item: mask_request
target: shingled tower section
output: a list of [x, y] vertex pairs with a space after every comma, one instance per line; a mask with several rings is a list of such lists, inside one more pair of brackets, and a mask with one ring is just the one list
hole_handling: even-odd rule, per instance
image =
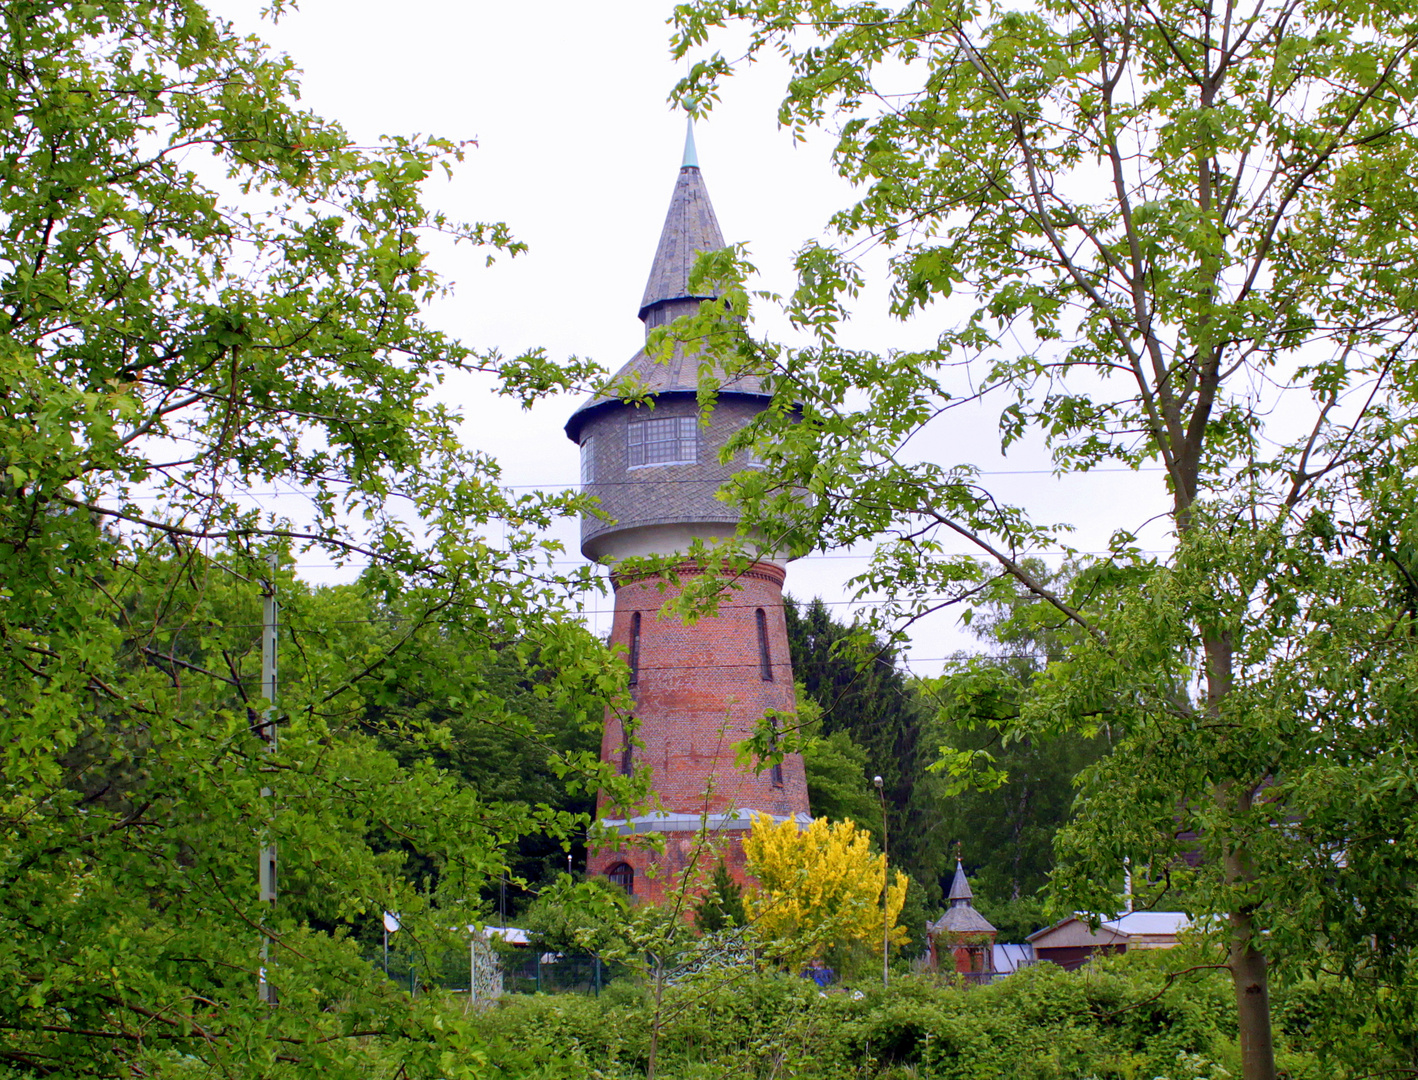
[[[638, 897], [657, 903], [682, 880], [696, 853], [706, 850], [700, 832], [705, 823], [736, 880], [745, 880], [741, 840], [755, 812], [809, 822], [805, 773], [800, 755], [758, 772], [735, 763], [734, 745], [751, 735], [767, 710], [791, 710], [794, 698], [782, 597], [785, 566], [765, 556], [736, 578], [736, 590], [721, 603], [717, 614], [688, 625], [662, 611], [678, 587], [614, 572], [617, 564], [632, 556], [681, 556], [697, 538], [708, 541], [734, 535], [738, 514], [715, 494], [747, 461], [720, 462], [726, 439], [766, 406], [769, 399], [756, 379], [725, 381], [707, 427], [700, 424], [696, 396], [700, 360], [691, 350], [678, 349], [669, 363], [655, 362], [641, 349], [616, 376], [634, 375], [649, 388], [654, 405], [627, 403], [606, 394], [589, 400], [570, 418], [565, 431], [581, 447], [583, 487], [597, 498], [610, 520], [587, 516], [582, 523], [582, 554], [612, 567], [616, 605], [610, 641], [621, 648], [631, 667], [632, 724], [607, 714], [601, 758], [623, 773], [647, 764], [663, 810], [640, 814], [599, 802], [601, 823], [623, 836], [658, 832], [666, 842], [663, 854], [632, 843], [620, 850], [591, 851], [587, 873], [606, 875]], [[691, 131], [639, 313], [647, 332], [697, 310], [700, 301], [714, 297], [691, 292], [688, 281], [696, 256], [725, 246], [695, 155]], [[681, 582], [703, 569], [686, 559], [675, 572]]]

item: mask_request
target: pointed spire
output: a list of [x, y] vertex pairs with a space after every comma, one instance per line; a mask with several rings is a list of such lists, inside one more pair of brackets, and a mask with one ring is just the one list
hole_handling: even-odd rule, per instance
[[946, 932], [952, 934], [996, 934], [998, 930], [973, 907], [973, 894], [968, 882], [961, 859], [957, 856], [957, 866], [948, 895], [948, 905], [936, 923], [928, 924], [928, 930], [932, 933]]
[[[687, 132], [684, 155], [639, 312], [647, 332], [697, 310], [699, 301], [713, 296], [690, 294], [688, 279], [698, 253], [720, 250], [726, 246], [699, 169], [691, 124]], [[649, 357], [643, 349], [618, 371], [613, 382], [633, 376], [653, 395], [679, 394], [696, 395], [699, 384], [699, 360], [695, 350], [677, 346], [667, 364], [661, 357]], [[570, 440], [580, 443], [583, 425], [603, 411], [624, 407], [618, 396], [611, 390], [592, 396], [574, 412], [564, 428]], [[721, 388], [723, 393], [765, 399], [771, 398], [755, 375], [736, 375], [726, 379]]]
[[968, 882], [961, 860], [957, 857], [957, 867], [948, 896], [951, 907], [965, 905], [972, 906], [973, 894]]
[[681, 168], [693, 168], [698, 169], [699, 165], [694, 138], [693, 116], [687, 118], [686, 136], [682, 163]]
[[699, 253], [719, 250], [726, 246], [698, 165], [691, 121], [686, 137], [684, 161], [680, 169], [639, 312], [648, 329], [686, 312], [673, 301], [695, 301], [713, 297], [691, 294], [688, 283], [690, 272]]

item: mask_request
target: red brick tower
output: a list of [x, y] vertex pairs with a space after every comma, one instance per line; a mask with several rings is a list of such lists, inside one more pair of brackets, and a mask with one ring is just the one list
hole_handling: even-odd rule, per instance
[[[611, 637], [630, 663], [634, 721], [629, 735], [620, 717], [607, 714], [601, 757], [625, 773], [644, 763], [663, 808], [652, 813], [629, 813], [602, 800], [597, 810], [604, 825], [623, 835], [658, 833], [666, 841], [663, 854], [638, 846], [590, 852], [588, 874], [606, 874], [637, 896], [658, 903], [704, 850], [700, 825], [706, 823], [737, 879], [745, 879], [740, 841], [754, 812], [809, 821], [803, 760], [796, 754], [759, 773], [735, 763], [734, 745], [750, 736], [768, 709], [787, 710], [793, 707], [793, 683], [782, 603], [785, 564], [765, 556], [737, 579], [737, 589], [721, 603], [718, 613], [689, 625], [660, 612], [676, 591], [660, 582], [616, 574], [613, 567], [628, 556], [684, 554], [696, 538], [708, 541], [733, 535], [738, 517], [715, 493], [746, 461], [722, 464], [719, 453], [730, 435], [766, 406], [770, 398], [754, 378], [725, 382], [707, 428], [699, 423], [696, 396], [698, 359], [678, 352], [669, 364], [652, 362], [642, 349], [618, 375], [636, 374], [652, 390], [653, 408], [599, 395], [576, 410], [565, 429], [582, 450], [582, 483], [612, 520], [586, 517], [582, 526], [582, 554], [612, 566], [616, 605]], [[691, 131], [639, 314], [648, 331], [696, 309], [703, 296], [692, 294], [687, 280], [697, 254], [725, 247], [697, 162]], [[677, 572], [681, 582], [700, 570], [686, 559]], [[713, 854], [699, 868], [712, 870]]]

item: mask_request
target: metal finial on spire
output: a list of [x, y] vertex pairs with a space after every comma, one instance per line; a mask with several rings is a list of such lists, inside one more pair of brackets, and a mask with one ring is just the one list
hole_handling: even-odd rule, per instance
[[693, 116], [687, 118], [687, 125], [683, 159], [681, 168], [699, 168], [693, 130]]

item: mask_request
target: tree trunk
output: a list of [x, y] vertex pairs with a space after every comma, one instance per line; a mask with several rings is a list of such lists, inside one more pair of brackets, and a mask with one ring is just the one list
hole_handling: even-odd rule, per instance
[[[1012, 888], [1011, 899], [1017, 900], [1021, 897], [1020, 868], [1022, 860], [1022, 837], [1024, 821], [1028, 809], [1030, 790], [1026, 777], [1018, 802], [1012, 831], [1013, 849], [1012, 866]], [[1023, 745], [1027, 749], [1030, 745], [1028, 740], [1024, 740]]]
[[1266, 958], [1253, 947], [1253, 928], [1251, 915], [1233, 911], [1230, 915], [1231, 938], [1228, 957], [1236, 1000], [1243, 1080], [1272, 1080], [1276, 1076], [1268, 988], [1268, 970]]
[[[1268, 971], [1265, 957], [1254, 947], [1254, 925], [1249, 905], [1239, 904], [1229, 914], [1230, 936], [1228, 959], [1237, 1006], [1238, 1029], [1242, 1058], [1242, 1080], [1276, 1080], [1268, 988]], [[1207, 714], [1213, 721], [1220, 718], [1222, 702], [1232, 689], [1234, 666], [1233, 643], [1229, 631], [1202, 630], [1203, 646], [1206, 658], [1207, 690]], [[1223, 840], [1222, 863], [1227, 884], [1253, 884], [1254, 876], [1243, 835]], [[1253, 789], [1228, 779], [1217, 785], [1212, 796], [1232, 817], [1235, 824], [1242, 825], [1252, 812]]]

